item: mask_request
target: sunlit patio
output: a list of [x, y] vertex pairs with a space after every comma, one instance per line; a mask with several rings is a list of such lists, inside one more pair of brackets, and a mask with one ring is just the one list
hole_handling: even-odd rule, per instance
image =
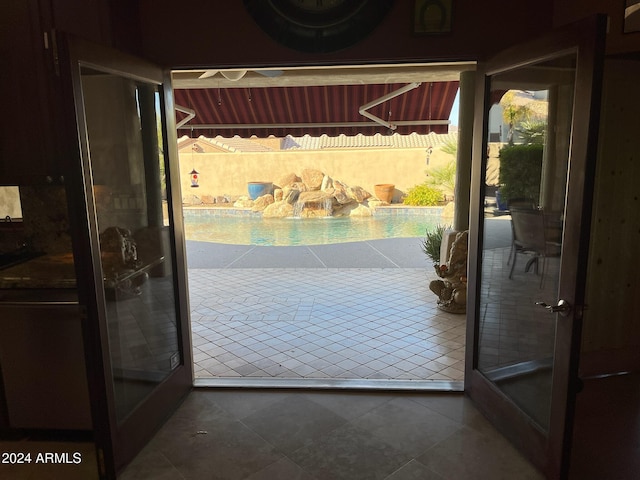
[[[198, 382], [214, 379], [219, 382], [291, 380], [320, 381], [337, 380], [461, 382], [464, 377], [466, 315], [447, 314], [436, 307], [437, 298], [429, 289], [429, 282], [437, 277], [430, 263], [420, 248], [421, 238], [402, 238], [329, 245], [289, 247], [263, 247], [188, 241], [189, 283], [195, 374]], [[511, 238], [509, 219], [497, 217], [487, 232], [487, 246], [508, 252]]]
[[445, 313], [436, 309], [435, 296], [427, 289], [430, 276], [425, 268], [385, 268], [295, 269], [244, 269], [224, 270], [202, 269], [190, 271], [193, 340], [196, 377], [306, 379], [332, 379], [438, 380], [459, 381], [463, 379], [464, 362], [465, 316]]

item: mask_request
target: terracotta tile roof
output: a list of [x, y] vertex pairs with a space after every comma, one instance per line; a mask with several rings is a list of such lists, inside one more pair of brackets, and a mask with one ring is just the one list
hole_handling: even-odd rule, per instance
[[177, 147], [179, 152], [192, 151], [195, 153], [201, 153], [224, 152], [229, 150], [217, 144], [210, 139], [203, 136], [196, 138], [191, 138], [187, 136], [183, 136], [178, 139]]
[[226, 152], [230, 153], [239, 152], [260, 152], [273, 151], [274, 149], [257, 141], [250, 139], [246, 139], [238, 137], [226, 138], [220, 136], [215, 138], [208, 138], [201, 136], [196, 139], [184, 136], [178, 140], [178, 151], [182, 152], [186, 150], [192, 150], [196, 153], [205, 153]]
[[393, 135], [383, 135], [379, 133], [370, 136], [359, 134], [352, 136], [348, 136], [343, 134], [335, 137], [324, 135], [317, 137], [306, 135], [299, 137], [288, 136], [283, 140], [282, 149], [294, 149], [313, 150], [335, 148], [418, 148], [439, 147], [449, 142], [457, 142], [457, 133], [438, 134], [433, 133], [425, 134], [412, 133], [408, 135], [403, 135], [394, 133]]

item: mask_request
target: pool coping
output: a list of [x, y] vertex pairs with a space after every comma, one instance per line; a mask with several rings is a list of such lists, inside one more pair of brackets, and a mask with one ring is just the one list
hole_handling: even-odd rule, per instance
[[186, 240], [188, 268], [221, 269], [237, 268], [252, 269], [264, 268], [297, 270], [312, 269], [339, 269], [416, 268], [433, 269], [432, 264], [421, 250], [421, 238], [394, 238], [320, 245], [299, 246], [263, 246], [213, 243], [194, 240]]
[[[216, 269], [239, 268], [301, 269], [366, 268], [421, 268], [429, 271], [433, 270], [433, 264], [422, 251], [420, 237], [402, 237], [322, 245], [302, 246], [262, 246], [216, 243], [186, 239], [186, 246], [189, 268], [207, 268]], [[484, 234], [485, 248], [490, 249], [511, 246], [511, 224], [502, 217], [488, 219]]]
[[[189, 206], [183, 205], [183, 216], [226, 216], [230, 217], [237, 216], [262, 217], [262, 212], [258, 211], [254, 211], [250, 208], [244, 208], [224, 206], [206, 205], [191, 205]], [[445, 207], [441, 206], [427, 207], [400, 205], [385, 205], [372, 208], [372, 216], [414, 215], [435, 216], [442, 216]], [[339, 219], [345, 217], [335, 217]]]

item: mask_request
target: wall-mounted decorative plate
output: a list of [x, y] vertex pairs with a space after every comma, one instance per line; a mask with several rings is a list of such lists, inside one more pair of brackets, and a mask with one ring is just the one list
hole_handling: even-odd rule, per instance
[[393, 0], [244, 0], [245, 8], [260, 27], [270, 36], [279, 43], [295, 50], [312, 53], [324, 53], [336, 51], [355, 44], [369, 34], [383, 19], [393, 5]]

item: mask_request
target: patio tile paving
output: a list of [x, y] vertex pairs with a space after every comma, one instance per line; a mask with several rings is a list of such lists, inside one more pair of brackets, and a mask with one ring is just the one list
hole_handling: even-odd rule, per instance
[[[429, 281], [436, 277], [426, 268], [358, 268], [271, 269], [267, 268], [203, 269], [190, 268], [189, 283], [199, 287], [191, 289], [191, 310], [198, 312], [208, 309], [207, 315], [193, 315], [196, 378], [235, 378], [242, 376], [273, 378], [312, 378], [425, 380], [430, 379], [463, 381], [463, 371], [454, 366], [464, 355], [464, 336], [465, 316], [449, 314], [435, 308], [436, 297], [428, 290]], [[273, 363], [264, 365], [269, 358]]]
[[[239, 246], [187, 241], [191, 312], [196, 378], [315, 378], [462, 381], [464, 373], [466, 316], [446, 313], [436, 308], [436, 297], [428, 288], [429, 282], [437, 277], [420, 248], [420, 238], [400, 238], [367, 241], [348, 244], [287, 247]], [[489, 247], [504, 256], [510, 245], [511, 235], [508, 221], [491, 222]], [[511, 308], [504, 300], [494, 308]], [[490, 335], [490, 325], [485, 325], [485, 335]]]

